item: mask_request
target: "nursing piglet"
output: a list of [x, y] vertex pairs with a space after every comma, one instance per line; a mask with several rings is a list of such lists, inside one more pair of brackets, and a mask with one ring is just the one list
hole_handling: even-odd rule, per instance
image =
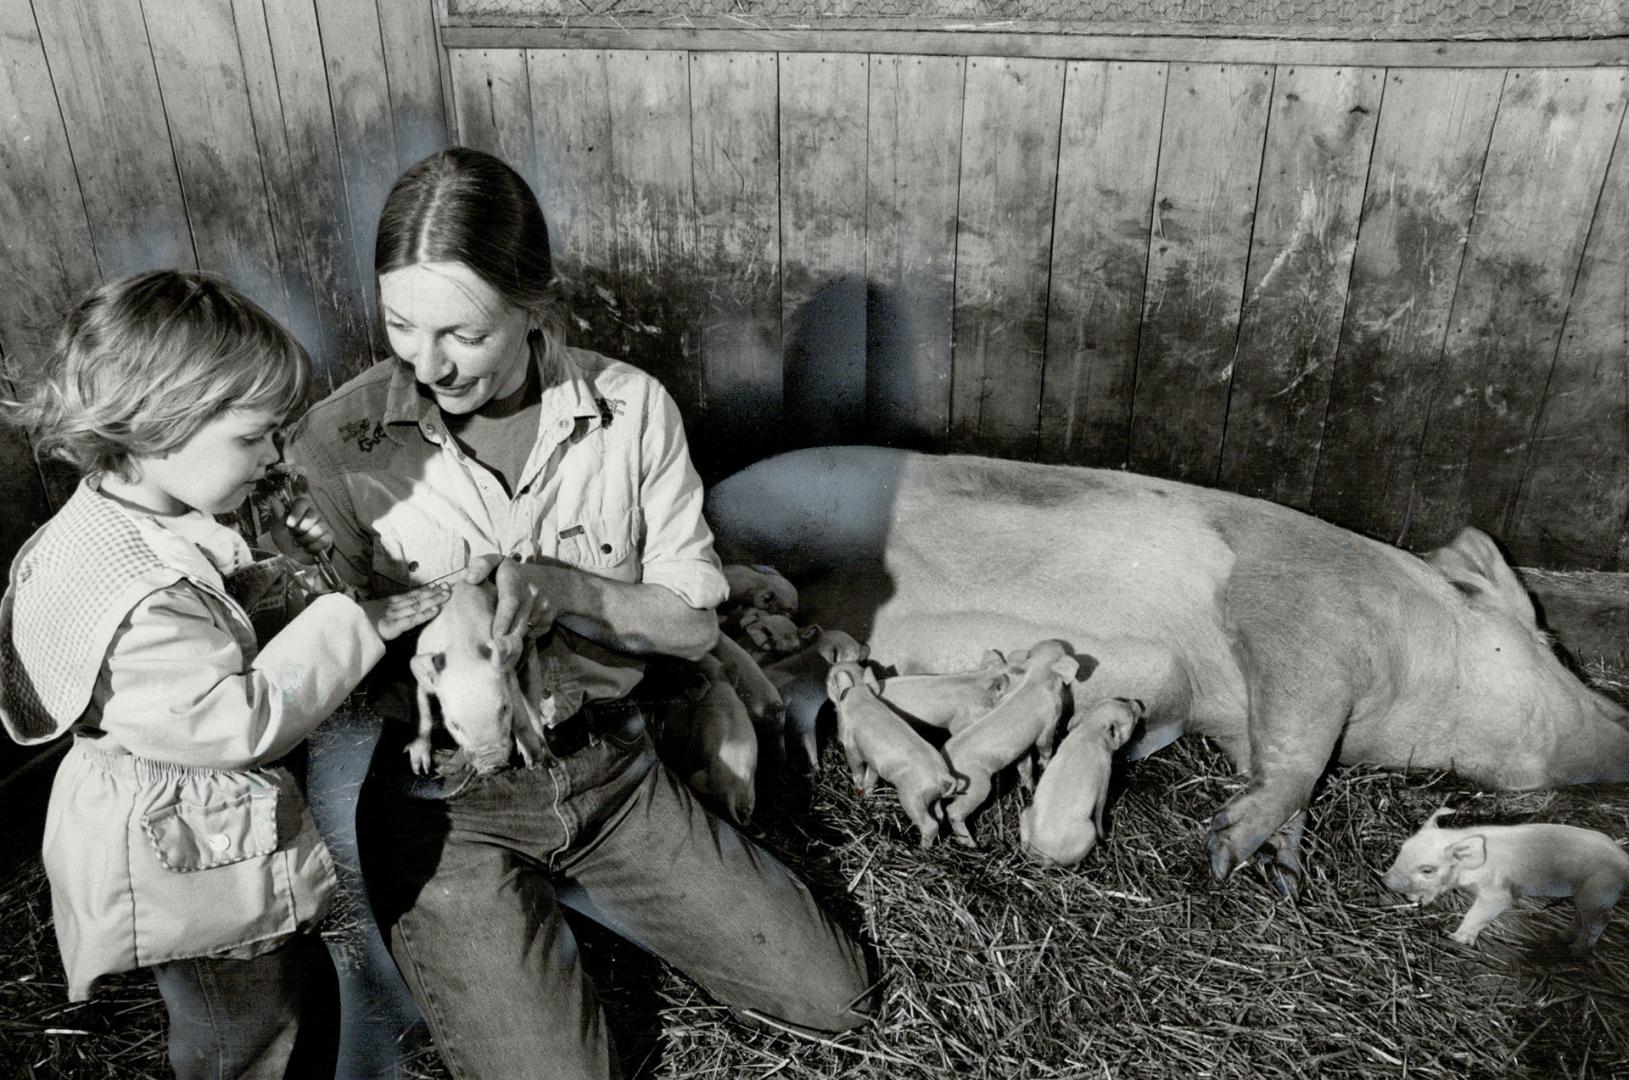
[[530, 664], [533, 652], [521, 633], [499, 636], [491, 634], [496, 599], [490, 586], [459, 581], [453, 585], [449, 599], [438, 614], [421, 628], [410, 667], [415, 678], [418, 709], [418, 732], [406, 748], [414, 771], [425, 775], [432, 769], [431, 734], [435, 715], [432, 697], [439, 706], [441, 720], [477, 772], [488, 773], [506, 764], [516, 747], [528, 766], [543, 755], [543, 721], [522, 691], [517, 671], [524, 656]]
[[653, 706], [657, 717], [656, 747], [669, 768], [681, 776], [709, 809], [739, 825], [748, 822], [755, 805], [755, 781], [758, 759], [758, 738], [747, 709], [732, 686], [725, 666], [709, 653], [694, 665], [704, 678], [691, 677], [692, 690], [682, 698]]
[[1055, 730], [1064, 706], [1064, 685], [1075, 677], [1079, 664], [1061, 641], [1049, 640], [1037, 644], [1024, 656], [1022, 674], [1017, 683], [993, 710], [952, 736], [942, 749], [952, 771], [967, 780], [967, 787], [946, 806], [947, 819], [957, 840], [970, 847], [975, 843], [966, 825], [966, 817], [980, 806], [989, 795], [993, 774], [1018, 761], [1027, 781], [1030, 754], [1034, 751], [1043, 765], [1050, 756]]
[[790, 615], [796, 612], [798, 605], [798, 592], [790, 581], [770, 566], [733, 564], [722, 567], [729, 587], [729, 594], [726, 603], [730, 605], [740, 604], [772, 613]]
[[1469, 889], [1476, 897], [1457, 928], [1448, 936], [1460, 943], [1473, 946], [1483, 928], [1521, 896], [1573, 897], [1576, 908], [1570, 947], [1575, 954], [1589, 950], [1603, 932], [1609, 912], [1629, 886], [1629, 855], [1606, 834], [1576, 827], [1544, 823], [1510, 826], [1484, 825], [1458, 829], [1440, 827], [1439, 819], [1450, 811], [1447, 807], [1434, 812], [1422, 828], [1405, 841], [1383, 880], [1386, 887], [1418, 903], [1430, 903], [1446, 890]]
[[940, 801], [953, 793], [958, 785], [940, 754], [876, 696], [877, 681], [873, 673], [852, 662], [835, 664], [827, 677], [828, 693], [837, 711], [838, 734], [855, 786], [868, 795], [878, 775], [894, 786], [905, 812], [921, 832], [921, 848], [931, 848], [939, 830]]
[[806, 775], [812, 775], [818, 767], [818, 728], [821, 709], [827, 704], [826, 678], [831, 665], [844, 662], [863, 662], [870, 656], [868, 647], [843, 631], [819, 631], [815, 641], [789, 656], [762, 665], [762, 670], [779, 694], [784, 706], [784, 736], [789, 755]]
[[991, 649], [979, 667], [970, 671], [953, 673], [896, 675], [881, 679], [878, 693], [890, 705], [911, 719], [928, 726], [958, 732], [992, 709], [1009, 686], [1011, 672], [1000, 654]]
[[1103, 813], [1111, 774], [1113, 754], [1128, 740], [1143, 712], [1142, 703], [1121, 698], [1101, 702], [1075, 717], [1037, 785], [1033, 802], [1020, 816], [1020, 837], [1024, 845], [1049, 860], [1068, 867], [1082, 861], [1103, 834]]

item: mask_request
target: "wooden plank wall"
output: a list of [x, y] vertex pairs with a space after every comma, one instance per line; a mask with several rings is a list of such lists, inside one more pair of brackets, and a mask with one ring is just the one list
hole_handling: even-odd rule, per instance
[[[833, 48], [834, 35], [711, 31], [708, 38], [648, 33], [461, 34], [429, 0], [201, 0], [182, 9], [161, 0], [0, 0], [0, 214], [0, 342], [13, 377], [26, 382], [69, 300], [98, 279], [154, 265], [198, 266], [227, 274], [297, 331], [332, 386], [373, 356], [372, 229], [384, 192], [402, 168], [452, 139], [499, 152], [532, 181], [548, 214], [580, 341], [648, 368], [675, 393], [709, 476], [790, 445], [859, 441], [1136, 469], [1262, 495], [1418, 550], [1440, 542], [1467, 520], [1490, 530], [1526, 565], [1629, 569], [1629, 146], [1622, 132], [1629, 83], [1621, 56], [1572, 61], [1565, 41], [1489, 61], [1489, 47], [1355, 63], [1365, 48], [1196, 40], [1190, 57], [1152, 39], [1100, 39], [1089, 56], [1061, 37], [877, 33], [868, 48]], [[0, 436], [5, 556], [55, 499], [14, 430]]]

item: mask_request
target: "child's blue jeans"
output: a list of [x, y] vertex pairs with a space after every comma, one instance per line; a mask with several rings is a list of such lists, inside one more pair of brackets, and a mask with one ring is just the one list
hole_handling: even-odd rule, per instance
[[339, 1010], [334, 969], [326, 947], [315, 933], [304, 933], [272, 951], [247, 960], [196, 958], [172, 961], [152, 967], [169, 1015], [169, 1055], [178, 1080], [277, 1080], [334, 1076]]
[[616, 1060], [593, 987], [580, 966], [577, 944], [560, 911], [557, 889], [578, 891], [577, 907], [615, 932], [667, 961], [737, 1012], [762, 1014], [801, 1027], [834, 1033], [861, 1024], [871, 1011], [872, 988], [863, 951], [782, 864], [700, 806], [686, 786], [658, 763], [638, 707], [616, 702], [575, 718], [592, 732], [577, 746], [532, 767], [514, 766], [484, 775], [458, 769], [442, 780], [394, 787], [371, 781], [358, 810], [363, 866], [378, 922], [454, 1077], [488, 1080], [612, 1076]]

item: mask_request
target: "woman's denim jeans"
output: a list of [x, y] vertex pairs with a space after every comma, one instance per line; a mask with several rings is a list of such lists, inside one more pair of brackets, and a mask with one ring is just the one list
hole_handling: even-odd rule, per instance
[[361, 801], [358, 824], [365, 876], [379, 925], [455, 1077], [508, 1080], [611, 1076], [616, 1064], [605, 1020], [556, 897], [561, 887], [581, 893], [580, 908], [610, 929], [675, 966], [721, 1002], [805, 1028], [832, 1033], [865, 1021], [873, 992], [861, 947], [820, 909], [808, 891], [782, 864], [700, 806], [687, 787], [658, 763], [638, 707], [615, 703], [591, 707], [594, 735], [572, 753], [480, 776], [462, 768], [429, 785], [371, 783]]

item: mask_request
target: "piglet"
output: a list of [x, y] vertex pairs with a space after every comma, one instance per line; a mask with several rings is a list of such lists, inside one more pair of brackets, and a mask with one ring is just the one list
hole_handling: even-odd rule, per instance
[[1405, 841], [1383, 880], [1388, 889], [1404, 894], [1417, 903], [1429, 903], [1447, 890], [1468, 889], [1474, 893], [1474, 902], [1450, 937], [1461, 944], [1474, 945], [1482, 929], [1512, 904], [1517, 896], [1573, 897], [1576, 909], [1570, 948], [1575, 954], [1589, 951], [1603, 931], [1610, 911], [1629, 886], [1629, 854], [1603, 833], [1565, 825], [1541, 823], [1512, 826], [1484, 825], [1458, 829], [1440, 827], [1439, 818], [1451, 812], [1447, 806], [1433, 813], [1422, 828]]
[[743, 642], [754, 659], [761, 660], [767, 657], [784, 656], [798, 651], [804, 645], [804, 639], [798, 627], [789, 617], [755, 608], [748, 608], [741, 611], [737, 625], [740, 636], [736, 639]]
[[1021, 843], [1048, 860], [1068, 867], [1082, 861], [1103, 834], [1103, 814], [1112, 767], [1112, 756], [1130, 736], [1142, 714], [1141, 702], [1110, 698], [1076, 715], [1037, 785], [1033, 802], [1020, 816]]
[[827, 688], [837, 712], [838, 734], [856, 788], [868, 794], [879, 775], [895, 787], [904, 810], [921, 833], [921, 848], [931, 848], [939, 832], [940, 801], [954, 793], [958, 785], [940, 754], [876, 696], [876, 675], [856, 662], [836, 663], [828, 675]]
[[739, 604], [776, 614], [791, 615], [796, 612], [798, 605], [797, 589], [783, 576], [771, 566], [732, 564], [722, 568], [729, 587], [728, 605]]
[[967, 787], [950, 801], [945, 811], [956, 840], [970, 847], [975, 843], [966, 825], [966, 817], [981, 805], [989, 795], [993, 774], [1018, 761], [1027, 780], [1030, 753], [1036, 753], [1043, 765], [1050, 756], [1055, 730], [1064, 706], [1064, 687], [1078, 672], [1078, 663], [1061, 640], [1041, 641], [1024, 654], [1022, 673], [1016, 684], [992, 710], [952, 736], [942, 748], [953, 772], [967, 780]]
[[818, 767], [818, 735], [821, 711], [828, 703], [825, 682], [831, 665], [842, 662], [864, 662], [870, 653], [868, 647], [843, 631], [825, 631], [813, 626], [815, 639], [793, 654], [762, 665], [762, 669], [780, 695], [785, 707], [784, 736], [789, 758], [806, 775], [812, 775]]
[[658, 737], [658, 749], [710, 809], [738, 824], [747, 824], [755, 807], [755, 779], [758, 756], [757, 735], [747, 709], [731, 684], [725, 666], [710, 654], [697, 661], [706, 683], [694, 701], [669, 712]]
[[523, 658], [530, 664], [536, 659], [522, 633], [494, 636], [491, 631], [496, 599], [491, 585], [455, 582], [448, 600], [437, 615], [421, 628], [410, 667], [415, 679], [419, 718], [417, 734], [406, 747], [414, 771], [425, 775], [433, 768], [430, 738], [434, 720], [432, 696], [439, 705], [442, 722], [477, 772], [490, 773], [508, 762], [512, 749], [517, 749], [528, 766], [543, 755], [543, 719], [522, 690], [517, 672]]
[[897, 675], [884, 678], [879, 685], [879, 693], [886, 702], [907, 717], [924, 725], [958, 732], [991, 710], [1009, 686], [1012, 672], [999, 652], [991, 650], [977, 669], [959, 673]]

